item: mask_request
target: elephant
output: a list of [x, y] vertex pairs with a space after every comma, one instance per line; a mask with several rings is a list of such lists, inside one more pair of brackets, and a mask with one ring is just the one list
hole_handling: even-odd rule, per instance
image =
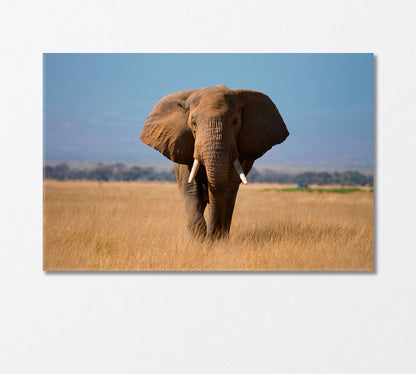
[[[207, 240], [228, 237], [237, 193], [241, 182], [247, 183], [246, 177], [253, 165], [254, 161], [274, 146], [283, 142], [288, 137], [289, 132], [277, 108], [270, 98], [261, 92], [243, 89], [230, 89], [223, 85], [195, 90], [191, 89], [170, 94], [161, 99], [155, 106], [145, 121], [140, 138], [147, 145], [155, 149], [175, 163], [176, 179], [184, 200], [187, 219], [187, 230], [195, 237]], [[209, 213], [205, 222], [204, 211], [208, 203]]]

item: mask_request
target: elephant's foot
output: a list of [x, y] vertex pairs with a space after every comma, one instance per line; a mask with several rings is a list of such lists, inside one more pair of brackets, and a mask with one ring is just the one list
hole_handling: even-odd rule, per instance
[[209, 227], [207, 230], [206, 241], [213, 241], [227, 239], [229, 238], [229, 232], [230, 228], [228, 227], [221, 227], [215, 226], [213, 227]]
[[194, 238], [201, 241], [205, 239], [207, 232], [207, 227], [204, 219], [196, 222], [192, 222], [187, 225], [187, 230], [190, 235]]

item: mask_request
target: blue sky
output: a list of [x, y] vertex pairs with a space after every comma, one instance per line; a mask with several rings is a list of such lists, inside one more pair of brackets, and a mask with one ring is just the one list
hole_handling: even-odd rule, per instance
[[242, 88], [260, 91], [266, 94], [275, 102], [290, 132], [290, 136], [283, 144], [274, 147], [255, 163], [259, 166], [320, 167], [373, 167], [373, 100], [373, 54], [44, 54], [44, 161], [126, 162], [142, 164], [169, 165], [170, 161], [140, 141], [139, 136], [146, 118], [156, 103], [167, 94], [183, 90], [224, 84], [230, 88]]

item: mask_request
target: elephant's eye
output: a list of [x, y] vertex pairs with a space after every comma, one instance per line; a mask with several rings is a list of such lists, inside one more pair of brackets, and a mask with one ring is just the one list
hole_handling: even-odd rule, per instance
[[194, 120], [191, 121], [193, 127], [195, 128], [196, 126], [196, 121]]

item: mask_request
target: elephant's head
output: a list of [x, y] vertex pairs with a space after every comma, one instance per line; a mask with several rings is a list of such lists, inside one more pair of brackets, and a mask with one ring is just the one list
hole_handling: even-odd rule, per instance
[[211, 216], [216, 214], [216, 202], [222, 199], [221, 195], [230, 179], [231, 173], [236, 173], [233, 166], [236, 160], [242, 162], [246, 160], [251, 161], [260, 157], [273, 146], [284, 141], [289, 134], [284, 122], [273, 102], [263, 93], [249, 90], [239, 89], [232, 90], [222, 85], [198, 90], [187, 90], [168, 95], [159, 101], [150, 114], [145, 123], [140, 137], [143, 142], [159, 151], [165, 156], [176, 163], [196, 166], [200, 164], [205, 167], [209, 189]]

